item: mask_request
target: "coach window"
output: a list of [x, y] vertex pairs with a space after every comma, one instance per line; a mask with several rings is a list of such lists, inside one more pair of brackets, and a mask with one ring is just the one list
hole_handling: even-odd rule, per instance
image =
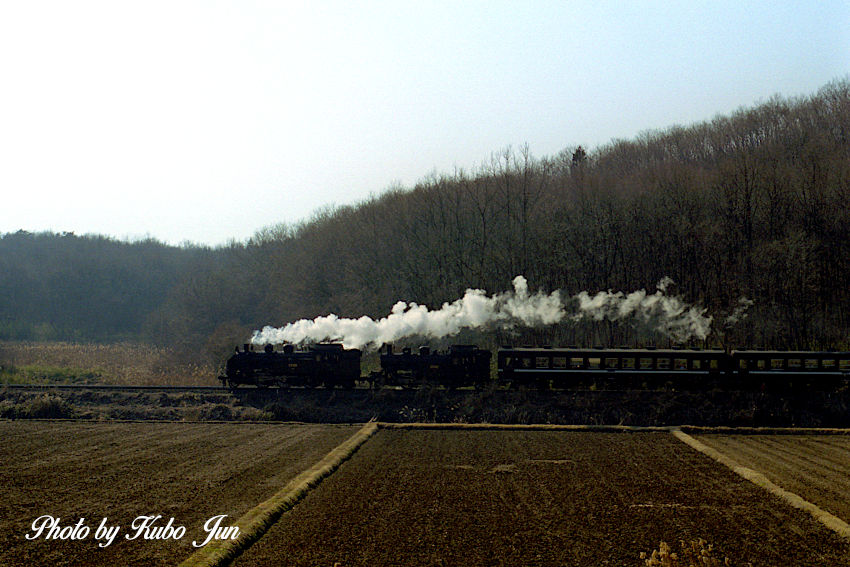
[[588, 368], [591, 369], [600, 369], [601, 367], [601, 359], [599, 358], [588, 358]]
[[635, 359], [633, 358], [623, 358], [622, 361], [622, 368], [625, 369], [634, 369], [635, 367]]
[[709, 364], [709, 368], [712, 370], [718, 370], [719, 368], [719, 360], [715, 358], [714, 359], [710, 359]]
[[850, 359], [841, 359], [839, 364], [840, 366], [840, 370], [843, 371], [850, 371]]
[[618, 358], [612, 357], [608, 358], [605, 358], [605, 367], [611, 369], [615, 369], [619, 367], [618, 364]]
[[670, 359], [668, 358], [658, 358], [656, 362], [656, 367], [659, 369], [668, 370], [670, 367]]
[[653, 364], [653, 359], [648, 357], [643, 357], [641, 358], [640, 359], [640, 369], [644, 370], [647, 369], [651, 369]]
[[536, 357], [536, 368], [549, 368], [549, 358], [547, 357]]
[[522, 362], [522, 366], [525, 368], [531, 368], [532, 364], [532, 359], [527, 357], [523, 357]]
[[693, 359], [691, 365], [692, 369], [696, 370], [700, 370], [703, 367], [702, 360], [698, 359]]
[[809, 370], [813, 370], [818, 369], [819, 365], [818, 363], [818, 359], [805, 359], [805, 368]]
[[835, 359], [823, 359], [822, 362], [822, 366], [824, 369], [833, 370], [836, 368], [836, 363]]
[[746, 370], [748, 367], [748, 360], [743, 358], [739, 359], [739, 368], [742, 370]]
[[800, 369], [802, 365], [801, 363], [801, 359], [797, 359], [793, 358], [792, 359], [788, 359], [788, 368], [791, 369]]
[[674, 366], [673, 366], [675, 370], [687, 370], [687, 359], [674, 359]]
[[566, 357], [553, 357], [553, 368], [558, 369], [565, 369], [566, 367]]
[[760, 370], [765, 370], [767, 366], [767, 361], [764, 359], [759, 359], [755, 362], [757, 362], [757, 368]]
[[580, 357], [572, 357], [570, 360], [570, 365], [571, 369], [583, 369], [584, 367], [584, 359]]
[[784, 369], [784, 359], [778, 358], [773, 358], [775, 359], [771, 359], [771, 368], [774, 370], [780, 370]]

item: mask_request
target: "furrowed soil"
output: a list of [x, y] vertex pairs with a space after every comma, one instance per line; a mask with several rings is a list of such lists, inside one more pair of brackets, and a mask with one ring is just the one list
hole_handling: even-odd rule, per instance
[[[0, 555], [0, 566], [152, 566], [177, 564], [195, 551], [190, 542], [207, 538], [202, 524], [213, 515], [226, 514], [234, 521], [253, 506], [275, 493], [289, 481], [357, 431], [357, 427], [337, 425], [132, 423], [0, 422]], [[92, 530], [87, 539], [81, 541], [25, 540], [34, 520], [44, 514], [61, 517], [61, 526], [74, 525], [81, 517]], [[174, 524], [186, 526], [186, 535], [180, 540], [124, 540], [134, 518], [141, 515], [162, 515], [161, 526], [174, 516]], [[121, 530], [111, 546], [99, 550], [93, 531], [105, 517], [108, 525], [121, 525]]]
[[547, 431], [486, 431], [382, 430], [233, 563], [238, 567], [278, 565], [332, 566], [403, 565], [643, 565], [638, 554], [656, 549], [662, 539], [677, 548], [679, 540], [705, 539], [735, 565], [847, 566], [850, 562], [850, 544], [805, 514], [763, 491], [665, 433], [610, 433]]
[[827, 435], [710, 435], [698, 435], [699, 440], [721, 452], [741, 465], [756, 470], [784, 489], [794, 493], [850, 524], [850, 437]]

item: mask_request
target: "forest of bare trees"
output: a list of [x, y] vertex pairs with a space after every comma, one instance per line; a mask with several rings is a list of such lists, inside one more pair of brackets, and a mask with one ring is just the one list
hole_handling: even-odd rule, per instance
[[[778, 98], [702, 123], [646, 133], [632, 140], [616, 140], [600, 148], [569, 147], [556, 156], [536, 158], [525, 148], [501, 150], [475, 170], [433, 175], [410, 188], [398, 187], [356, 204], [322, 209], [303, 223], [266, 228], [247, 242], [213, 250], [183, 248], [179, 255], [184, 263], [169, 272], [168, 285], [149, 289], [156, 297], [139, 309], [119, 313], [134, 320], [127, 330], [153, 342], [173, 343], [217, 357], [256, 328], [323, 314], [384, 316], [398, 299], [437, 306], [460, 297], [469, 286], [498, 292], [509, 288], [513, 276], [524, 275], [533, 289], [578, 291], [652, 289], [666, 275], [677, 283], [670, 291], [707, 308], [715, 320], [711, 344], [797, 348], [850, 347], [850, 80], [831, 82], [810, 98]], [[533, 332], [518, 339], [585, 344], [626, 344], [650, 340], [629, 327], [603, 323]], [[7, 291], [16, 285], [15, 263], [28, 260], [0, 255], [8, 270], [1, 276], [0, 333], [21, 318], [34, 325], [63, 317], [62, 307], [31, 309], [9, 304]], [[752, 302], [746, 318], [731, 327], [722, 323], [744, 297]], [[81, 335], [104, 339], [96, 324]], [[136, 279], [134, 271], [118, 270], [114, 278]], [[124, 246], [126, 255], [142, 254], [144, 247]], [[85, 262], [75, 267], [78, 276], [93, 268]], [[55, 299], [70, 289], [46, 291]]]

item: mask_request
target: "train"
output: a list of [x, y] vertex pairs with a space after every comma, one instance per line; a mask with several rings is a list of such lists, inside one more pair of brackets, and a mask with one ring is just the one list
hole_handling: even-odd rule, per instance
[[358, 382], [372, 388], [404, 388], [441, 387], [446, 389], [495, 387], [505, 389], [563, 390], [650, 389], [693, 390], [723, 389], [757, 391], [835, 391], [847, 387], [850, 380], [850, 352], [822, 351], [737, 350], [683, 348], [660, 349], [652, 348], [502, 347], [496, 352], [495, 377], [492, 373], [492, 353], [475, 345], [452, 345], [444, 352], [424, 346], [414, 351], [408, 346], [396, 352], [392, 345], [383, 345], [380, 354], [380, 370], [361, 377], [361, 350], [346, 349], [339, 343], [320, 343], [306, 346], [284, 345], [279, 349], [267, 344], [259, 352], [247, 343], [226, 361], [223, 374], [219, 378], [224, 386], [234, 389], [242, 386], [292, 388], [354, 389]]

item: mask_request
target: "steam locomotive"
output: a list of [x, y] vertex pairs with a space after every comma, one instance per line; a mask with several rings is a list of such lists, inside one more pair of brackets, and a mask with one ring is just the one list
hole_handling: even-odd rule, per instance
[[394, 386], [411, 387], [427, 385], [438, 385], [449, 389], [472, 386], [480, 389], [490, 381], [490, 369], [491, 353], [474, 345], [452, 345], [447, 352], [432, 352], [428, 346], [420, 347], [418, 354], [414, 354], [409, 347], [404, 348], [401, 353], [394, 353], [392, 345], [386, 345], [386, 351], [380, 355], [381, 371], [372, 377], [371, 383], [378, 387], [385, 385]]
[[219, 377], [223, 385], [233, 389], [241, 385], [251, 385], [261, 388], [273, 386], [281, 387], [298, 386], [313, 388], [321, 386], [332, 388], [339, 386], [352, 389], [360, 376], [360, 363], [361, 351], [354, 349], [344, 349], [341, 344], [321, 343], [297, 350], [294, 345], [284, 345], [281, 351], [275, 351], [272, 344], [265, 345], [263, 352], [254, 352], [250, 344], [245, 344], [241, 352], [237, 346], [236, 351], [226, 362], [223, 376]]
[[468, 387], [482, 388], [488, 385], [514, 389], [651, 389], [702, 390], [716, 388], [759, 391], [810, 390], [834, 391], [847, 386], [850, 379], [850, 352], [737, 350], [729, 353], [722, 350], [679, 349], [527, 348], [504, 347], [497, 351], [496, 380], [491, 379], [491, 352], [473, 345], [454, 345], [444, 352], [421, 347], [414, 353], [409, 347], [396, 352], [388, 344], [380, 354], [381, 371], [360, 377], [361, 351], [336, 344], [322, 343], [299, 348], [287, 344], [277, 351], [267, 344], [262, 352], [254, 352], [249, 344], [228, 359], [221, 380], [224, 386], [235, 388], [241, 385], [291, 387], [353, 388], [358, 380], [366, 381], [371, 388], [439, 386], [449, 389]]

